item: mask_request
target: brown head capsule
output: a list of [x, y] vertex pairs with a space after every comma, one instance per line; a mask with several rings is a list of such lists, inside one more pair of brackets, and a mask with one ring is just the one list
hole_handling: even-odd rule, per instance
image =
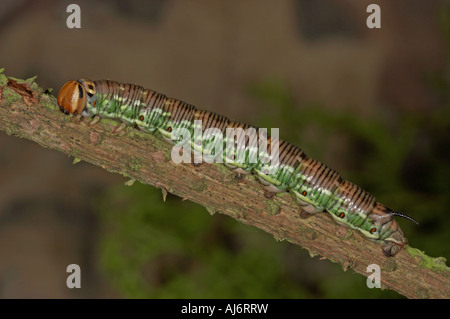
[[80, 80], [78, 81], [70, 81], [64, 84], [60, 90], [58, 94], [57, 101], [60, 108], [63, 113], [68, 114], [80, 114], [84, 109], [86, 105], [86, 93], [92, 94], [92, 91], [87, 92], [85, 80]]

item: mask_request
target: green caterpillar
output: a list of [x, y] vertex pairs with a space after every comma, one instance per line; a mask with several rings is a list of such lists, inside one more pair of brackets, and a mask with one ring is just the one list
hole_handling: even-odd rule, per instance
[[[278, 192], [291, 191], [305, 214], [314, 214], [320, 212], [328, 212], [337, 222], [358, 230], [368, 239], [383, 243], [382, 252], [388, 257], [393, 256], [405, 246], [408, 242], [393, 216], [400, 216], [416, 222], [407, 215], [394, 211], [380, 203], [370, 194], [359, 187], [343, 179], [340, 174], [308, 156], [299, 148], [289, 143], [266, 134], [248, 134], [249, 130], [254, 132], [258, 129], [246, 124], [232, 121], [224, 116], [196, 108], [192, 105], [137, 85], [120, 83], [107, 80], [93, 81], [83, 79], [68, 82], [62, 87], [58, 95], [58, 103], [64, 114], [77, 114], [89, 117], [97, 116], [118, 119], [129, 125], [135, 125], [144, 131], [161, 133], [164, 138], [180, 145], [187, 145], [210, 161], [214, 160], [223, 162], [239, 175], [255, 173], [265, 187], [267, 198]], [[226, 134], [226, 139], [219, 138]]]

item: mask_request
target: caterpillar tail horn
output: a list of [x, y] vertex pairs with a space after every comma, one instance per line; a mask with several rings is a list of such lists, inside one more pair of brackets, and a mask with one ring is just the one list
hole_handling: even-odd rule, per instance
[[401, 217], [411, 221], [418, 225], [419, 225], [419, 223], [411, 217], [403, 213], [398, 212], [394, 211], [391, 211], [391, 213], [392, 215]]

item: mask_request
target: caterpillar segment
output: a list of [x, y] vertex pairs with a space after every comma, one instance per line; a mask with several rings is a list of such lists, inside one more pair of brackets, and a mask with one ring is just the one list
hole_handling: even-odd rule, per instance
[[158, 133], [172, 143], [188, 143], [193, 154], [201, 154], [206, 162], [222, 162], [239, 176], [254, 173], [266, 189], [265, 197], [270, 197], [279, 192], [290, 191], [301, 208], [301, 214], [329, 213], [335, 221], [348, 227], [359, 230], [367, 239], [382, 243], [382, 251], [387, 256], [395, 256], [408, 242], [394, 217], [399, 216], [415, 222], [411, 217], [393, 210], [376, 201], [375, 197], [358, 186], [343, 179], [339, 173], [306, 155], [301, 149], [285, 141], [269, 136], [266, 132], [244, 123], [232, 121], [222, 115], [196, 108], [192, 105], [137, 85], [120, 83], [107, 80], [93, 81], [83, 79], [76, 81], [68, 81], [60, 90], [57, 100], [62, 113], [97, 118], [101, 117], [117, 119], [128, 125], [133, 125], [147, 132]]
[[182, 129], [189, 129], [191, 125], [190, 124], [194, 115], [195, 109], [193, 106], [178, 100], [171, 98], [165, 97], [161, 99], [161, 103], [157, 104], [156, 108], [162, 110], [160, 117], [156, 121], [155, 125], [164, 138], [171, 143], [179, 142], [186, 134], [182, 134]]
[[194, 113], [193, 122], [191, 123], [192, 129], [192, 148], [199, 154], [203, 155], [203, 161], [210, 163], [214, 161], [222, 163], [223, 161], [223, 135], [229, 122], [228, 118], [222, 115], [204, 110], [200, 110], [196, 109]]
[[[268, 192], [275, 193], [284, 192], [288, 190], [290, 181], [294, 174], [297, 167], [298, 167], [300, 158], [304, 155], [303, 151], [291, 144], [282, 140], [270, 137], [266, 139], [262, 139], [259, 144], [259, 160], [257, 164], [254, 168], [254, 172], [257, 174], [260, 181], [265, 187]], [[263, 141], [267, 141], [265, 146]]]

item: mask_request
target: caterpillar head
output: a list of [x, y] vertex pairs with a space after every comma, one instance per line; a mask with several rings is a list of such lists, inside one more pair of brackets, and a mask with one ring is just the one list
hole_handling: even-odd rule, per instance
[[92, 97], [96, 92], [95, 88], [95, 84], [91, 81], [82, 79], [77, 81], [70, 81], [64, 84], [60, 90], [58, 94], [57, 101], [61, 111], [67, 114], [81, 114], [85, 108], [86, 104], [87, 98]]

